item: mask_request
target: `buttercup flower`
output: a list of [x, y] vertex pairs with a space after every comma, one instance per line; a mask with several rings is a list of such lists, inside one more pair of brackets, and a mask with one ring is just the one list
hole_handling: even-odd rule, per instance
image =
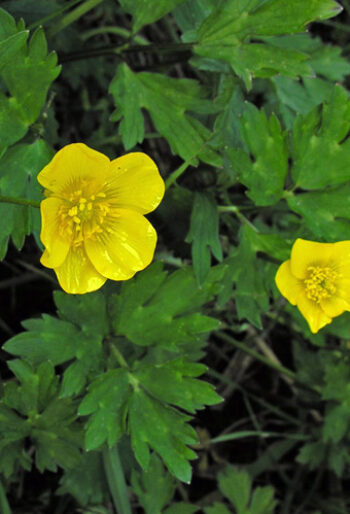
[[156, 230], [143, 215], [153, 211], [159, 204], [164, 194], [164, 183], [159, 174], [156, 164], [144, 153], [130, 153], [111, 161], [104, 155], [81, 143], [67, 145], [61, 149], [38, 175], [38, 181], [45, 189], [46, 198], [41, 203], [42, 228], [40, 237], [45, 249], [41, 259], [43, 265], [54, 270], [61, 286], [67, 293], [83, 294], [100, 288], [107, 279], [118, 280], [129, 280], [135, 273], [149, 265], [153, 257], [157, 238]]
[[322, 243], [309, 241], [297, 238], [292, 248], [290, 260], [284, 262], [279, 268], [275, 278], [278, 289], [281, 293], [292, 305], [296, 305], [308, 323], [312, 332], [316, 333], [327, 324], [331, 323], [332, 319], [346, 311], [350, 311], [350, 241], [346, 241], [334, 243]]

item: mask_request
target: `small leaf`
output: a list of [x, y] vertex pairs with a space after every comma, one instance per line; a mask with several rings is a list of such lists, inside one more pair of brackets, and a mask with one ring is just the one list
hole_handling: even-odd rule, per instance
[[334, 186], [348, 181], [350, 177], [350, 170], [347, 164], [350, 157], [350, 139], [345, 139], [350, 129], [350, 103], [347, 92], [337, 84], [329, 101], [324, 104], [321, 111], [318, 107], [305, 116], [298, 116], [293, 127], [292, 154], [293, 161], [292, 174], [296, 186], [305, 189], [320, 189], [326, 186]]
[[164, 470], [163, 466], [159, 458], [154, 454], [152, 453], [149, 466], [147, 470], [139, 472], [134, 469], [131, 474], [131, 483], [133, 491], [137, 496], [141, 506], [144, 510], [145, 514], [154, 514], [162, 512], [164, 507], [171, 501], [175, 490], [175, 482], [172, 476]]
[[222, 251], [219, 239], [219, 217], [216, 203], [213, 197], [204, 193], [195, 193], [193, 208], [191, 216], [191, 222], [190, 229], [186, 237], [186, 242], [192, 243], [192, 255], [194, 270], [199, 285], [201, 285], [207, 276], [210, 266], [210, 251], [220, 262], [222, 259]]
[[240, 122], [242, 137], [249, 154], [240, 149], [227, 151], [232, 162], [232, 169], [236, 170], [240, 181], [249, 188], [247, 195], [259, 206], [273, 205], [279, 201], [282, 197], [285, 178], [288, 170], [288, 152], [284, 134], [277, 118], [273, 115], [268, 119], [263, 110], [259, 110], [252, 104], [247, 103], [246, 107]]
[[228, 467], [222, 472], [218, 474], [218, 482], [219, 488], [223, 495], [228, 498], [237, 511], [237, 514], [245, 514], [250, 498], [251, 484], [251, 480], [247, 472], [241, 471], [234, 467]]
[[184, 2], [184, 0], [149, 0], [146, 2], [143, 0], [120, 0], [120, 3], [125, 10], [133, 15], [133, 31], [136, 32], [145, 25], [155, 22], [164, 16], [176, 6]]

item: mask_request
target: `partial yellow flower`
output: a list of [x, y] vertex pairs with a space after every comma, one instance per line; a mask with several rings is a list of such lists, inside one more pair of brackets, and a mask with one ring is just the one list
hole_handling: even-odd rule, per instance
[[74, 143], [66, 146], [56, 153], [51, 162], [38, 174], [38, 181], [45, 189], [46, 198], [41, 203], [42, 228], [40, 237], [45, 249], [40, 262], [45, 266], [54, 269], [61, 287], [68, 293], [81, 294], [96, 290], [102, 286], [107, 279], [118, 280], [129, 280], [135, 273], [149, 265], [153, 258], [157, 237], [155, 229], [143, 215], [153, 211], [160, 203], [164, 194], [164, 183], [153, 160], [144, 153], [130, 153], [111, 161], [104, 155], [81, 143]]
[[279, 268], [275, 278], [278, 289], [281, 293], [292, 305], [296, 305], [301, 313], [308, 322], [311, 332], [316, 333], [327, 324], [331, 323], [332, 319], [346, 311], [350, 311], [350, 241], [345, 241], [334, 243], [322, 243], [309, 241], [297, 238], [292, 248], [290, 260], [284, 262]]

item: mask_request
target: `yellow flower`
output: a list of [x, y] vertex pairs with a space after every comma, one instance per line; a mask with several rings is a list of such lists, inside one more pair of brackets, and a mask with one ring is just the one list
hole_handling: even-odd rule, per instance
[[279, 267], [275, 279], [278, 288], [281, 293], [292, 305], [296, 305], [308, 323], [312, 332], [316, 333], [327, 324], [331, 323], [332, 319], [346, 311], [350, 311], [350, 241], [346, 241], [334, 243], [322, 243], [309, 241], [297, 238], [292, 248], [290, 260], [286, 261]]
[[81, 294], [96, 290], [102, 286], [107, 279], [118, 280], [129, 280], [135, 273], [149, 265], [153, 258], [157, 237], [155, 229], [143, 215], [153, 211], [159, 204], [164, 194], [164, 183], [159, 174], [156, 164], [144, 153], [130, 153], [111, 161], [104, 155], [80, 143], [68, 145], [61, 149], [38, 175], [38, 181], [45, 189], [46, 198], [41, 203], [42, 230], [40, 236], [45, 249], [40, 262], [45, 266], [54, 269], [62, 288], [68, 293]]

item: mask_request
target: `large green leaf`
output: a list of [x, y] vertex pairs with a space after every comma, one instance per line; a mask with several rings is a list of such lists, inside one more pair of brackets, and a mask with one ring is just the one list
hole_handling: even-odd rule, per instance
[[174, 474], [177, 478], [185, 482], [189, 483], [191, 478], [191, 468], [187, 460], [195, 458], [195, 453], [186, 445], [193, 445], [197, 443], [197, 435], [193, 428], [188, 425], [189, 417], [170, 407], [168, 407], [150, 396], [141, 389], [136, 389], [132, 395], [129, 406], [129, 427], [132, 445], [136, 459], [143, 468], [148, 468], [150, 457], [150, 448], [154, 450], [161, 455], [170, 472]]
[[120, 295], [114, 297], [113, 306], [114, 328], [115, 334], [125, 336], [134, 343], [142, 346], [157, 345], [176, 351], [176, 346], [181, 343], [196, 342], [201, 334], [217, 328], [218, 324], [217, 320], [196, 312], [205, 303], [218, 291], [218, 283], [225, 269], [213, 267], [201, 288], [197, 285], [192, 269], [182, 269], [168, 276], [162, 269], [161, 264], [157, 263], [138, 275], [134, 280], [123, 284]]
[[203, 408], [204, 404], [216, 404], [221, 400], [210, 385], [194, 378], [206, 371], [203, 365], [186, 362], [182, 358], [158, 364], [139, 363], [134, 371], [121, 368], [110, 370], [96, 378], [89, 387], [88, 392], [79, 407], [79, 414], [83, 416], [90, 415], [86, 425], [85, 445], [87, 450], [98, 448], [106, 441], [109, 446], [113, 446], [124, 433], [129, 433], [136, 459], [144, 469], [148, 468], [150, 456], [149, 449], [156, 451], [162, 458], [170, 471], [180, 480], [189, 481], [191, 471], [187, 461], [196, 455], [186, 445], [195, 443], [197, 439], [194, 431], [187, 423], [191, 418], [171, 406], [173, 405], [190, 412]]
[[219, 164], [221, 160], [208, 145], [211, 135], [209, 130], [188, 112], [207, 113], [215, 110], [210, 102], [205, 99], [205, 90], [194, 79], [175, 79], [156, 73], [143, 72], [134, 74], [126, 64], [118, 65], [116, 74], [110, 85], [110, 92], [113, 96], [117, 109], [112, 118], [116, 120], [123, 119], [118, 127], [126, 149], [130, 149], [138, 142], [142, 142], [144, 135], [142, 108], [147, 109], [157, 130], [168, 142], [173, 152], [186, 160], [198, 157], [210, 163]]
[[271, 0], [264, 2], [257, 0], [221, 0], [213, 11], [203, 22], [197, 31], [197, 43], [194, 48], [195, 52], [200, 56], [227, 61], [249, 88], [251, 83], [251, 76], [263, 77], [279, 73], [289, 76], [305, 75], [310, 74], [310, 68], [303, 62], [307, 56], [294, 49], [280, 48], [265, 41], [250, 43], [249, 39], [257, 39], [267, 36], [289, 34], [303, 31], [309, 22], [334, 17], [342, 8], [332, 0], [313, 0], [305, 4], [304, 0], [296, 0], [291, 3], [289, 0]]

